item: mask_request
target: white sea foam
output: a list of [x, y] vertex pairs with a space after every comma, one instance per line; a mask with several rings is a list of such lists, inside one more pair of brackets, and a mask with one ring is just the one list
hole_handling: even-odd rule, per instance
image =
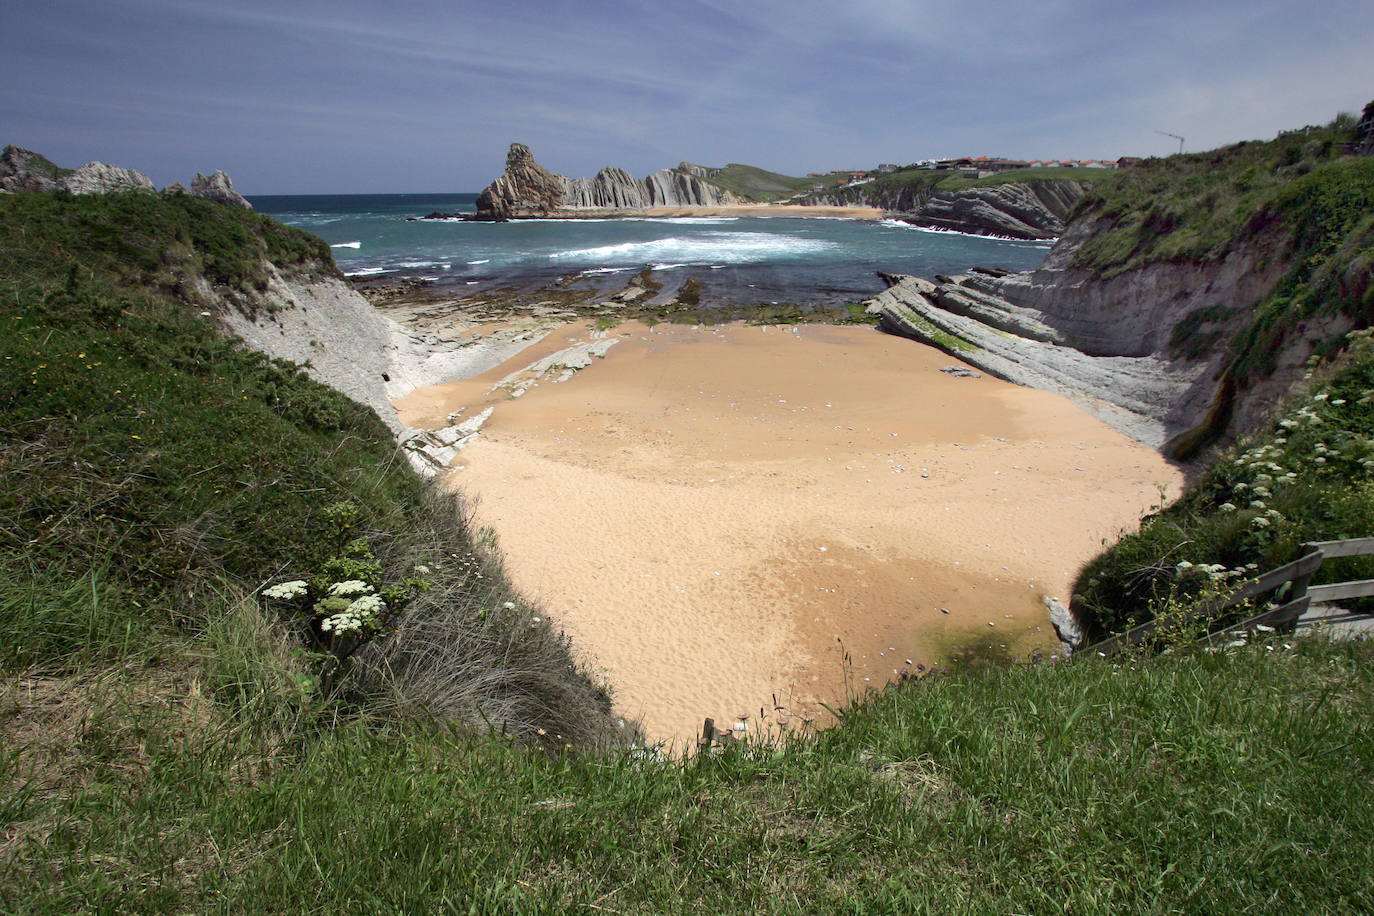
[[587, 275], [610, 274], [633, 270], [636, 268], [630, 267], [601, 267], [599, 268], [592, 268], [581, 271], [579, 275]]
[[408, 261], [398, 262], [396, 266], [400, 268], [411, 268], [440, 267], [445, 270], [451, 269], [451, 264], [447, 262], [442, 262], [426, 260], [427, 261]]
[[370, 276], [393, 272], [393, 269], [378, 267], [369, 267], [345, 272], [345, 276]]
[[466, 263], [470, 265], [477, 265], [482, 264], [489, 263], [491, 259], [483, 259], [467, 261]]
[[330, 245], [331, 248], [341, 248], [360, 249], [362, 245], [361, 241], [350, 241], [352, 242], [336, 243]]
[[883, 226], [940, 235], [950, 235], [976, 239], [986, 239], [1006, 243], [1010, 243], [1019, 247], [1051, 248], [1057, 239], [1040, 240], [1026, 239], [990, 234], [963, 232], [957, 230], [915, 225], [900, 220], [884, 219], [879, 224]]
[[673, 264], [710, 263], [739, 264], [783, 260], [812, 254], [841, 247], [838, 243], [826, 240], [795, 237], [770, 233], [732, 232], [709, 232], [694, 236], [679, 236], [643, 242], [630, 242], [584, 249], [567, 250], [550, 254], [550, 259], [576, 259], [581, 260]]
[[740, 217], [630, 217], [614, 221], [665, 223], [685, 225], [707, 225], [728, 223], [737, 221]]

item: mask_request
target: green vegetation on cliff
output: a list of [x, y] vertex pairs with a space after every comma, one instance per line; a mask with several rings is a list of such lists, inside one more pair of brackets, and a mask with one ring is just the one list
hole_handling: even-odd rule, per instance
[[[1118, 180], [1097, 186], [1077, 205], [1075, 220], [1098, 219], [1096, 230], [1076, 252], [1071, 266], [1091, 269], [1106, 278], [1160, 262], [1216, 262], [1247, 247], [1265, 251], [1264, 262], [1290, 265], [1274, 289], [1259, 303], [1225, 303], [1225, 310], [1198, 321], [1240, 319], [1240, 326], [1230, 334], [1234, 359], [1224, 375], [1227, 382], [1243, 385], [1270, 372], [1293, 331], [1313, 319], [1340, 317], [1356, 328], [1374, 322], [1374, 158], [1349, 155], [1356, 138], [1356, 119], [1346, 114], [1326, 126], [1287, 132], [1272, 140], [1239, 143], [1210, 152], [1169, 157], [1123, 171]], [[1189, 338], [1201, 328], [1190, 324], [1176, 332], [1176, 351], [1188, 353]], [[1341, 346], [1340, 327], [1318, 349], [1325, 356]]]
[[738, 163], [731, 163], [719, 168], [705, 168], [706, 180], [747, 200], [767, 202], [793, 196], [803, 191], [808, 191], [816, 185], [836, 185], [848, 180], [848, 176], [828, 175], [818, 178], [793, 177]]
[[[1100, 633], [1114, 632], [1155, 617], [1169, 607], [1192, 602], [1294, 559], [1303, 542], [1364, 537], [1374, 535], [1374, 348], [1369, 330], [1354, 332], [1351, 350], [1299, 395], [1267, 427], [1228, 450], [1176, 503], [1145, 519], [1137, 532], [1127, 535], [1083, 569], [1075, 586], [1074, 609]], [[1374, 557], [1327, 561], [1319, 572], [1317, 582], [1374, 578]]]
[[[892, 210], [917, 210], [936, 190], [952, 192], [981, 187], [993, 187], [1006, 184], [1068, 181], [1096, 184], [1111, 181], [1117, 170], [1082, 168], [1035, 168], [1001, 172], [981, 178], [967, 178], [948, 170], [911, 168], [880, 175], [857, 187], [815, 193], [814, 198], [820, 198], [839, 194], [856, 203], [865, 201]], [[807, 197], [798, 202], [807, 203]]]

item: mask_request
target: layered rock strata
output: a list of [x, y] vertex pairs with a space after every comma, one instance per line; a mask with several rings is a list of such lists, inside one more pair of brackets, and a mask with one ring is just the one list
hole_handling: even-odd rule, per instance
[[1114, 427], [1172, 457], [1187, 455], [1201, 437], [1253, 428], [1268, 407], [1301, 376], [1307, 360], [1321, 342], [1342, 331], [1350, 320], [1341, 316], [1309, 320], [1285, 346], [1275, 371], [1240, 390], [1220, 380], [1232, 353], [1226, 342], [1248, 326], [1250, 306], [1264, 298], [1291, 266], [1271, 240], [1257, 239], [1212, 263], [1160, 262], [1107, 277], [1072, 265], [1079, 245], [1104, 226], [1093, 220], [1077, 220], [1069, 227], [1041, 268], [1029, 272], [977, 271], [932, 282], [914, 277], [885, 275], [889, 288], [867, 303], [883, 329], [933, 345], [984, 371], [1010, 381], [1064, 394]]
[[538, 164], [528, 146], [514, 142], [508, 152], [505, 172], [479, 194], [473, 219], [484, 220], [587, 216], [599, 211], [645, 210], [658, 207], [734, 205], [742, 202], [734, 194], [705, 180], [702, 169], [685, 163], [675, 169], [663, 169], [642, 179], [636, 179], [622, 168], [606, 167], [593, 178], [571, 178], [550, 172]]
[[928, 185], [914, 184], [890, 186], [872, 182], [806, 197], [805, 204], [876, 207], [890, 212], [894, 217], [918, 226], [1009, 238], [1037, 240], [1056, 238], [1065, 231], [1067, 215], [1087, 190], [1087, 183], [1070, 180], [1035, 180], [953, 190], [932, 190]]

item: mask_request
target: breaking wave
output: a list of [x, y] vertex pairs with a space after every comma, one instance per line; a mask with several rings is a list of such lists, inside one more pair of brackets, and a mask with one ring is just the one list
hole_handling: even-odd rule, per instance
[[555, 252], [548, 255], [552, 259], [572, 259], [596, 262], [621, 262], [673, 264], [709, 263], [742, 264], [794, 259], [841, 247], [838, 243], [824, 239], [805, 238], [769, 233], [735, 232], [715, 232], [692, 236], [677, 236], [649, 241], [633, 242]]

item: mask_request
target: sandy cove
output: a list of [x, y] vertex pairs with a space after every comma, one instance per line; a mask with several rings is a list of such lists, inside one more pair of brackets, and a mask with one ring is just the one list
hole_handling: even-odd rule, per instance
[[723, 720], [785, 704], [793, 724], [848, 695], [967, 647], [1018, 656], [1057, 648], [1040, 595], [1066, 596], [1076, 569], [1182, 483], [1180, 474], [1157, 454], [1120, 435], [1057, 395], [983, 378], [957, 378], [938, 371], [956, 362], [940, 352], [866, 328], [824, 326], [699, 328], [626, 324], [612, 333], [619, 343], [563, 385], [548, 378], [517, 399], [491, 387], [526, 364], [589, 334], [571, 325], [480, 377], [419, 390], [397, 403], [404, 423], [438, 428], [452, 411], [496, 408], [480, 439], [459, 455], [450, 482], [475, 499], [478, 522], [495, 530], [515, 584], [538, 601], [568, 630], [591, 667], [604, 673], [622, 713], [639, 718], [654, 741], [689, 741], [707, 715]]

